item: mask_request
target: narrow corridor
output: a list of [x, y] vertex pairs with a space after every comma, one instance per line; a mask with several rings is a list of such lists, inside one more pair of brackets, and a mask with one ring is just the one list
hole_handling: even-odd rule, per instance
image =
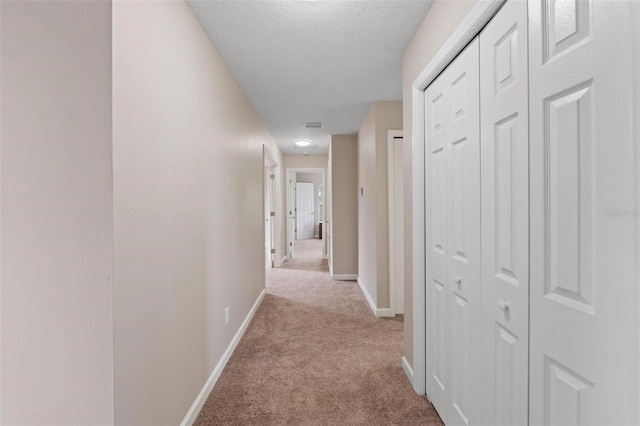
[[296, 242], [294, 258], [280, 268], [267, 270], [266, 295], [252, 322], [230, 360], [198, 417], [195, 425], [232, 424], [270, 424], [321, 425], [333, 424], [402, 425], [441, 425], [440, 419], [426, 399], [415, 394], [400, 365], [403, 343], [403, 325], [401, 316], [391, 319], [374, 318], [363, 295], [354, 281], [331, 281], [327, 261], [320, 258], [322, 240], [304, 240]]

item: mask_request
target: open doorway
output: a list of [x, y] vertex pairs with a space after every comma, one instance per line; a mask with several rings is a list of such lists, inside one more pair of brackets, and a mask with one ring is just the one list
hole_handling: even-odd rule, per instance
[[264, 146], [264, 171], [263, 175], [264, 189], [265, 247], [265, 264], [266, 268], [273, 268], [277, 266], [275, 238], [276, 232], [276, 215], [277, 203], [276, 190], [278, 181], [276, 172], [278, 165], [271, 155], [268, 149]]
[[326, 192], [325, 170], [321, 168], [310, 168], [308, 169], [287, 169], [287, 211], [288, 215], [287, 232], [288, 258], [306, 257], [311, 258], [326, 259], [326, 241], [323, 237], [323, 227], [326, 215], [325, 190]]

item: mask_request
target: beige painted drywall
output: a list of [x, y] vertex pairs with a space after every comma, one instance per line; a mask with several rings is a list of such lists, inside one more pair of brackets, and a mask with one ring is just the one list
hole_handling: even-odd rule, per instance
[[377, 216], [376, 203], [376, 177], [375, 173], [376, 163], [376, 154], [375, 103], [368, 113], [360, 128], [357, 136], [358, 144], [358, 224], [358, 278], [364, 286], [373, 301], [377, 301], [377, 260], [376, 227]]
[[378, 308], [389, 308], [389, 252], [388, 235], [387, 134], [388, 130], [402, 130], [402, 101], [378, 101], [373, 104], [358, 133], [358, 185], [364, 191], [358, 198], [358, 232], [359, 246], [358, 264], [359, 278]]
[[[182, 420], [252, 306], [264, 288], [263, 143], [267, 146], [277, 162], [283, 164], [280, 151], [222, 59], [185, 2], [133, 2], [114, 2], [113, 12], [114, 122], [114, 308], [115, 418], [116, 424], [177, 424]], [[230, 307], [230, 324], [224, 325], [224, 308]]]
[[0, 5], [1, 75], [1, 203], [2, 207], [1, 330], [1, 424], [113, 424], [112, 278], [112, 221], [111, 128], [112, 92], [111, 69], [111, 2], [1, 1]]
[[412, 85], [415, 80], [475, 5], [476, 0], [461, 0], [455, 1], [435, 0], [425, 18], [403, 54], [403, 105], [404, 151], [404, 216], [405, 302], [404, 332], [405, 338], [405, 356], [411, 365], [413, 365], [413, 320], [412, 275], [413, 261], [412, 192], [412, 106], [411, 91]]
[[333, 274], [340, 275], [358, 275], [358, 269], [358, 150], [357, 135], [332, 135], [330, 143], [330, 173], [328, 194], [330, 194], [328, 207], [329, 211], [330, 233], [329, 237], [330, 247], [330, 261]]
[[328, 159], [328, 155], [319, 155], [316, 154], [307, 156], [303, 155], [283, 155], [284, 160], [285, 168], [322, 168], [326, 170], [327, 166]]
[[314, 184], [314, 236], [319, 236], [319, 223], [322, 216], [322, 210], [320, 209], [319, 198], [319, 191], [322, 184], [322, 173], [297, 173], [296, 182], [306, 183], [310, 183]]

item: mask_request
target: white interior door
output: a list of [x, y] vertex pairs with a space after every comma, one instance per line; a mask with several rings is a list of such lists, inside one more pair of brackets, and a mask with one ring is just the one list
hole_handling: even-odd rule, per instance
[[480, 399], [469, 391], [479, 381], [480, 372], [476, 351], [480, 344], [480, 190], [479, 50], [477, 37], [465, 49], [426, 90], [425, 104], [426, 124], [426, 160], [427, 250], [426, 290], [427, 300], [427, 393], [446, 424], [465, 425], [472, 419], [479, 419]]
[[481, 424], [494, 425], [526, 425], [528, 421], [528, 377], [529, 271], [528, 267], [529, 249], [529, 221], [528, 104], [527, 3], [522, 1], [507, 1], [480, 34], [481, 118], [482, 268], [482, 314], [483, 337], [480, 368], [485, 374], [482, 393], [484, 412]]
[[630, 1], [550, 1], [529, 1], [530, 84], [531, 232], [530, 424], [568, 425], [638, 424], [638, 290], [637, 189], [633, 186], [639, 165], [633, 161], [638, 141], [633, 141], [631, 27]]
[[448, 365], [447, 343], [447, 296], [448, 280], [447, 271], [449, 244], [447, 237], [447, 205], [447, 194], [448, 148], [446, 142], [445, 128], [448, 124], [448, 117], [445, 113], [451, 101], [445, 92], [445, 77], [441, 75], [425, 90], [425, 191], [426, 213], [425, 217], [426, 245], [425, 279], [426, 309], [426, 393], [444, 421], [446, 422], [448, 381], [447, 369]]
[[296, 219], [297, 239], [309, 239], [314, 237], [314, 203], [314, 183], [308, 183], [296, 182]]

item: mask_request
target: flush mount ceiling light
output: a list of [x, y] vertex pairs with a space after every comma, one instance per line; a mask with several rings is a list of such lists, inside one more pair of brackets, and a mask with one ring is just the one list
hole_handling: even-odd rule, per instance
[[294, 145], [298, 146], [299, 147], [307, 147], [311, 145], [312, 141], [307, 139], [299, 139], [294, 141]]

